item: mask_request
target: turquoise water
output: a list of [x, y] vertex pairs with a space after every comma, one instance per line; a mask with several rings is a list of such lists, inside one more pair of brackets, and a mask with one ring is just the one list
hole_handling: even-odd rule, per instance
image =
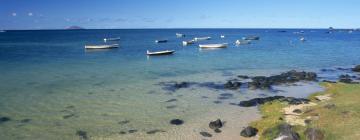
[[[226, 138], [233, 135], [231, 129], [244, 126], [251, 120], [256, 119], [256, 108], [229, 107], [229, 103], [260, 96], [264, 93], [274, 95], [265, 91], [218, 91], [202, 87], [195, 87], [187, 89], [182, 89], [172, 93], [163, 89], [159, 82], [176, 81], [203, 82], [215, 82], [222, 83], [238, 74], [261, 75], [269, 75], [292, 69], [318, 71], [323, 68], [331, 68], [339, 66], [349, 66], [359, 63], [360, 57], [360, 32], [337, 32], [330, 34], [325, 34], [326, 30], [305, 30], [304, 35], [297, 35], [292, 33], [300, 30], [288, 30], [283, 34], [274, 29], [159, 29], [138, 30], [110, 30], [8, 31], [0, 34], [0, 116], [8, 116], [12, 120], [0, 124], [0, 137], [8, 139], [80, 139], [76, 134], [76, 130], [84, 130], [92, 139], [143, 139], [198, 138], [198, 131], [205, 129], [209, 121], [218, 117], [227, 119], [238, 126], [229, 126], [228, 131], [221, 134], [218, 138]], [[199, 50], [198, 45], [182, 46], [181, 41], [204, 36], [211, 36], [212, 39], [200, 43], [230, 43], [229, 48], [218, 50]], [[121, 37], [120, 48], [111, 50], [91, 51], [84, 50], [84, 45], [91, 44], [104, 44], [102, 39], [107, 37]], [[285, 92], [277, 94], [300, 97], [304, 97], [312, 92], [322, 90], [315, 83], [302, 83], [306, 90], [301, 89], [302, 85], [294, 88], [281, 87]], [[234, 44], [235, 40], [248, 35], [257, 35], [261, 37], [259, 41], [254, 41], [251, 45], [238, 46]], [[175, 55], [156, 57], [146, 57], [146, 50], [164, 50], [171, 49], [176, 50]], [[233, 93], [234, 97], [219, 104], [213, 104], [217, 99], [219, 93]], [[180, 118], [185, 120], [185, 124], [178, 127], [171, 126], [168, 122], [174, 118]], [[125, 131], [136, 128], [136, 133], [121, 135], [119, 131]], [[169, 43], [155, 44], [155, 39], [168, 39]], [[155, 129], [160, 129], [167, 132], [152, 134], [145, 133]], [[187, 34], [186, 38], [176, 38], [176, 32]], [[118, 121], [130, 120], [129, 124], [119, 125]], [[300, 36], [304, 36], [308, 41], [299, 42]], [[32, 119], [28, 123], [22, 123], [23, 119]], [[166, 103], [170, 99], [177, 99], [176, 102]], [[226, 38], [221, 40], [220, 36], [225, 34]], [[176, 106], [169, 110], [168, 106]]]

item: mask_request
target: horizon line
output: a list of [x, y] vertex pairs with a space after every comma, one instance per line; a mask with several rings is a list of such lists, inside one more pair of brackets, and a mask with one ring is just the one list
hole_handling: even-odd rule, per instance
[[[63, 28], [65, 29], [60, 28], [56, 28], [50, 29], [52, 28], [45, 29], [47, 28], [41, 29], [3, 29], [1, 30], [8, 31], [28, 31], [47, 30], [130, 30], [137, 30], [150, 29], [148, 30], [154, 29], [268, 29], [272, 30], [279, 29], [306, 29], [304, 30], [313, 29], [328, 29], [331, 27], [324, 28], [326, 27], [310, 27], [304, 28], [294, 27], [288, 28], [290, 27], [282, 27], [284, 28], [278, 27], [243, 27], [237, 28], [229, 27], [203, 27], [205, 28], [199, 27], [195, 27], [187, 28], [183, 27], [175, 28], [170, 27], [168, 28], [167, 27], [163, 28], [155, 28], [149, 27], [151, 28], [92, 28], [74, 29], [69, 29]], [[335, 28], [333, 29], [344, 30], [356, 29], [356, 30], [360, 29], [360, 28]]]

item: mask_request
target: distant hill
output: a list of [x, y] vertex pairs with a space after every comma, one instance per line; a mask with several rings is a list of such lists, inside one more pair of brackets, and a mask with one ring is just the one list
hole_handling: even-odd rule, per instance
[[64, 29], [69, 30], [78, 30], [85, 29], [85, 28], [78, 26], [70, 26]]

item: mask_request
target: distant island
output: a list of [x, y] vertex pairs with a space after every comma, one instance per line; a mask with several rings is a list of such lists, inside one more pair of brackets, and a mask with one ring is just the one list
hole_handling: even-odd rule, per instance
[[85, 29], [85, 28], [78, 26], [70, 26], [64, 29], [69, 30], [80, 30]]

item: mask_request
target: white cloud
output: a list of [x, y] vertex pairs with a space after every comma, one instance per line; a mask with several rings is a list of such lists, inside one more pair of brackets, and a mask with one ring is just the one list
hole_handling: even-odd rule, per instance
[[10, 14], [15, 17], [16, 15], [17, 17], [17, 13], [13, 12], [15, 13]]
[[29, 12], [28, 15], [29, 16], [33, 16], [33, 13]]

